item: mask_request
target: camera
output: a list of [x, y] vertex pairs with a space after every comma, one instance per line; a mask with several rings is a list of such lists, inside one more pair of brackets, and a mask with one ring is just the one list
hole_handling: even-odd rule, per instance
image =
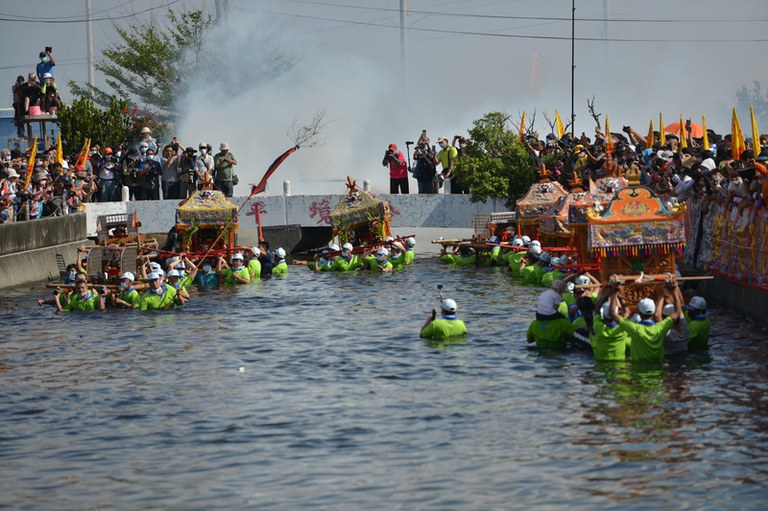
[[52, 52], [52, 47], [50, 46], [46, 46], [45, 48], [45, 52], [50, 53]]
[[629, 133], [631, 129], [630, 126], [623, 126], [622, 131]]

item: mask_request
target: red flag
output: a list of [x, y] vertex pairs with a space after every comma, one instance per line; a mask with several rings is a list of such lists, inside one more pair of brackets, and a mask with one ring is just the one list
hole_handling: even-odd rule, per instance
[[267, 182], [269, 178], [276, 170], [283, 161], [292, 153], [299, 149], [299, 146], [295, 146], [285, 152], [281, 155], [272, 163], [267, 171], [259, 183], [253, 187], [249, 198], [265, 190]]

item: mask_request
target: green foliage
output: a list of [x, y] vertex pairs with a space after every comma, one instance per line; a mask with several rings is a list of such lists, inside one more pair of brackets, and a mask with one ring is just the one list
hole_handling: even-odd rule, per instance
[[457, 177], [465, 185], [471, 187], [471, 202], [479, 202], [491, 199], [505, 200], [508, 207], [512, 207], [517, 199], [523, 196], [535, 180], [535, 175], [528, 152], [517, 140], [517, 133], [508, 126], [508, 118], [504, 113], [492, 112], [474, 122], [474, 127], [469, 130], [472, 143], [466, 147], [462, 156], [457, 162]]
[[174, 118], [173, 102], [175, 97], [184, 93], [190, 80], [194, 79], [203, 64], [202, 53], [206, 35], [213, 22], [211, 15], [201, 10], [185, 11], [177, 14], [169, 10], [167, 27], [160, 25], [153, 19], [149, 21], [133, 21], [126, 27], [115, 26], [114, 29], [120, 40], [105, 49], [95, 68], [106, 76], [106, 82], [111, 90], [106, 91], [89, 84], [80, 84], [70, 81], [69, 86], [76, 96], [89, 99], [102, 106], [108, 107], [113, 96], [156, 114], [163, 122]]
[[92, 100], [85, 98], [76, 99], [70, 106], [64, 105], [58, 115], [60, 123], [64, 153], [78, 152], [87, 138], [101, 143], [102, 147], [107, 146], [114, 147], [123, 143], [137, 141], [140, 137], [139, 131], [146, 125], [152, 129], [154, 135], [161, 135], [165, 125], [151, 116], [144, 116], [138, 115], [138, 109], [129, 109], [127, 101], [111, 97], [106, 110], [102, 110], [96, 107]]
[[[748, 113], [750, 104], [753, 106], [757, 123], [759, 127], [764, 130], [768, 123], [768, 91], [764, 94], [759, 81], [754, 81], [752, 89], [748, 89], [744, 85], [736, 92], [737, 110]], [[747, 131], [751, 133], [748, 128]]]

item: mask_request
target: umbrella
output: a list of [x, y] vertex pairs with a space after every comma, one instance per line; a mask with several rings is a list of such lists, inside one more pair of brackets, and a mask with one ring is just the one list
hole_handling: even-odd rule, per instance
[[[693, 138], [702, 138], [704, 131], [701, 125], [692, 122], [690, 127]], [[668, 125], [664, 128], [666, 133], [670, 133], [678, 135], [680, 134], [680, 122], [676, 122]]]

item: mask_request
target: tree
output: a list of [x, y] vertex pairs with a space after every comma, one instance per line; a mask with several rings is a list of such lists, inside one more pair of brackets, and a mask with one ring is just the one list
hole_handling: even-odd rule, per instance
[[505, 200], [508, 207], [513, 207], [516, 200], [524, 195], [535, 180], [535, 174], [528, 152], [517, 140], [517, 133], [508, 127], [508, 115], [498, 112], [492, 112], [479, 119], [474, 121], [474, 127], [469, 130], [471, 142], [457, 162], [457, 175], [462, 182], [471, 188], [471, 202], [479, 202], [491, 199]]
[[750, 104], [753, 105], [755, 116], [759, 126], [763, 128], [768, 127], [768, 92], [763, 94], [760, 82], [754, 80], [752, 90], [743, 85], [736, 93], [737, 109], [742, 112], [749, 111]]
[[103, 146], [115, 147], [120, 144], [134, 142], [140, 138], [140, 129], [145, 126], [150, 127], [155, 135], [162, 135], [165, 125], [149, 115], [139, 115], [138, 109], [130, 109], [126, 101], [111, 97], [107, 110], [99, 110], [91, 99], [84, 98], [76, 99], [70, 106], [64, 105], [59, 112], [58, 117], [60, 124], [63, 145], [65, 154], [79, 151], [87, 137]]
[[168, 10], [167, 26], [163, 26], [153, 19], [147, 22], [133, 21], [126, 27], [114, 26], [115, 30], [122, 42], [114, 43], [103, 51], [95, 67], [106, 76], [106, 82], [111, 90], [104, 90], [98, 87], [69, 81], [69, 86], [76, 96], [89, 99], [101, 106], [108, 107], [113, 96], [153, 113], [163, 120], [171, 120], [175, 117], [174, 98], [186, 91], [190, 80], [195, 78], [204, 61], [201, 57], [205, 44], [206, 37], [213, 23], [211, 15], [201, 10], [184, 11], [178, 14]]

